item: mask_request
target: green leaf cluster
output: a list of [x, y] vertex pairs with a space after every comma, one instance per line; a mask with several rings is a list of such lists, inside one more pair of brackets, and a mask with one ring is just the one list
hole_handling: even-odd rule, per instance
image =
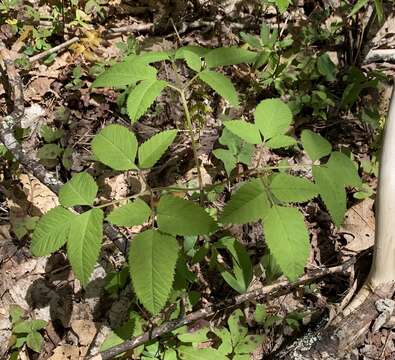
[[296, 144], [296, 140], [292, 137], [285, 134], [289, 127], [293, 118], [292, 113], [288, 105], [279, 99], [266, 99], [258, 104], [254, 113], [255, 123], [249, 123], [244, 120], [229, 120], [224, 122], [224, 126], [230, 131], [241, 138], [246, 142], [250, 144], [259, 144], [263, 143], [269, 148], [274, 149], [291, 146]]

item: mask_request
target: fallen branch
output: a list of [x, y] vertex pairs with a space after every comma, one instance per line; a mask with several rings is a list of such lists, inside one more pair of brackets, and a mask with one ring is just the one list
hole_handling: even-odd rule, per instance
[[[14, 63], [10, 58], [9, 53], [4, 44], [0, 40], [0, 55], [4, 64], [4, 70], [13, 93], [13, 110], [9, 115], [4, 117], [0, 123], [0, 140], [17, 161], [29, 172], [35, 176], [38, 180], [56, 194], [59, 193], [60, 188], [63, 184], [57, 177], [50, 172], [41, 164], [24, 151], [21, 145], [16, 139], [14, 135], [14, 128], [19, 125], [24, 113], [24, 108], [23, 85], [19, 74], [15, 67]], [[121, 252], [126, 253], [128, 241], [126, 237], [109, 224], [105, 224], [104, 231], [108, 238], [113, 241]]]
[[92, 360], [108, 360], [120, 354], [135, 348], [147, 342], [158, 338], [176, 329], [194, 322], [194, 321], [214, 315], [218, 311], [229, 307], [236, 306], [248, 301], [254, 300], [258, 300], [270, 297], [277, 297], [291, 292], [297, 287], [317, 280], [325, 276], [343, 272], [355, 263], [356, 259], [352, 258], [343, 264], [329, 268], [320, 269], [303, 276], [298, 280], [292, 283], [285, 281], [280, 281], [237, 296], [231, 299], [207, 306], [197, 311], [188, 314], [182, 318], [166, 322], [159, 326], [151, 330], [100, 353], [86, 358]]
[[395, 49], [375, 49], [369, 51], [363, 62], [363, 64], [368, 64], [376, 62], [382, 62], [395, 63]]
[[57, 52], [69, 46], [74, 43], [79, 41], [79, 37], [73, 37], [72, 39], [68, 40], [63, 43], [56, 46], [52, 48], [42, 52], [29, 58], [29, 62], [32, 63], [36, 61], [40, 60], [46, 57], [47, 56]]

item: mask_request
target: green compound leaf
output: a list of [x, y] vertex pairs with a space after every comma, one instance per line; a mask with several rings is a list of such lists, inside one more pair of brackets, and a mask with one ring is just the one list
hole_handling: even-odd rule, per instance
[[282, 173], [278, 173], [274, 178], [271, 183], [270, 187], [272, 192], [280, 201], [287, 202], [304, 202], [309, 200], [318, 195], [318, 190], [317, 185], [306, 179], [305, 179]]
[[76, 216], [68, 210], [60, 206], [59, 206], [50, 210], [40, 218], [34, 230], [30, 247], [31, 251], [34, 256], [46, 256], [60, 249], [65, 243], [67, 239], [71, 223]]
[[181, 345], [177, 349], [179, 359], [184, 360], [226, 360], [230, 359], [218, 350], [214, 348], [195, 348], [191, 346], [187, 346]]
[[232, 170], [236, 167], [237, 161], [237, 160], [230, 150], [224, 149], [216, 149], [211, 153], [217, 158], [223, 162], [225, 170], [228, 175], [229, 176]]
[[113, 124], [106, 127], [99, 132], [93, 139], [91, 144], [93, 153], [99, 161], [115, 170], [129, 170], [135, 167], [135, 160], [137, 149], [137, 140], [134, 134], [125, 127], [120, 125]]
[[318, 187], [319, 193], [333, 221], [337, 227], [341, 227], [346, 210], [346, 194], [345, 190], [344, 185], [340, 179], [336, 178], [334, 173], [329, 168], [314, 166], [313, 169], [313, 175], [316, 183]]
[[227, 48], [220, 48], [212, 50], [205, 55], [205, 60], [207, 64], [208, 68], [213, 68], [221, 66], [234, 65], [242, 63], [253, 63], [257, 55], [255, 52], [249, 51], [241, 48], [235, 47], [229, 47]]
[[69, 235], [67, 243], [67, 252], [69, 260], [76, 277], [84, 287], [88, 284], [90, 276], [93, 270], [99, 256], [103, 233], [103, 211], [100, 209], [93, 209], [74, 217], [71, 223]]
[[273, 149], [284, 148], [292, 146], [296, 144], [297, 143], [295, 139], [293, 137], [285, 135], [276, 135], [267, 141], [265, 144], [268, 148]]
[[225, 249], [230, 253], [232, 260], [233, 268], [232, 266], [232, 271], [229, 271], [224, 268], [220, 270], [221, 274], [224, 279], [232, 288], [240, 293], [246, 292], [252, 279], [253, 274], [253, 270], [251, 261], [249, 256], [245, 248], [235, 239], [231, 237], [224, 237], [219, 240], [216, 244], [216, 248], [221, 248]]
[[335, 178], [342, 182], [344, 186], [349, 186], [353, 187], [358, 188], [362, 186], [362, 181], [358, 173], [357, 167], [350, 158], [346, 155], [340, 152], [336, 151], [331, 153], [328, 163], [326, 164], [333, 174]]
[[130, 202], [122, 206], [115, 209], [107, 216], [106, 220], [114, 225], [130, 227], [142, 224], [147, 221], [151, 213], [151, 209], [144, 201], [140, 199], [136, 199], [134, 202]]
[[261, 144], [262, 141], [258, 127], [254, 124], [249, 123], [243, 120], [230, 120], [224, 122], [224, 126], [230, 131], [248, 143], [253, 144]]
[[163, 89], [167, 86], [167, 82], [162, 80], [152, 79], [148, 79], [150, 80], [145, 80], [140, 83], [132, 90], [128, 96], [127, 103], [127, 111], [132, 123], [136, 122], [147, 110], [151, 106], [155, 100], [160, 94]]
[[287, 104], [286, 104], [279, 99], [266, 99], [261, 102], [256, 108], [254, 115], [256, 124], [260, 130], [265, 139], [268, 140], [276, 135], [280, 135], [284, 134], [287, 130], [292, 121], [293, 116], [291, 111]]
[[332, 147], [330, 143], [324, 138], [320, 135], [315, 133], [312, 131], [307, 129], [302, 131], [301, 136], [301, 141], [304, 149], [312, 161], [315, 161], [321, 158], [330, 154]]
[[173, 235], [198, 235], [209, 234], [217, 230], [217, 224], [209, 214], [202, 208], [193, 202], [169, 195], [165, 195], [160, 198], [157, 210], [157, 220], [160, 230]]
[[92, 87], [119, 87], [133, 84], [139, 81], [146, 80], [152, 80], [156, 78], [157, 70], [153, 67], [148, 65], [142, 61], [139, 61], [134, 58], [132, 62], [130, 58], [125, 61], [114, 65], [104, 72], [93, 82]]
[[82, 172], [74, 175], [67, 183], [62, 186], [59, 192], [59, 200], [61, 204], [65, 207], [70, 207], [78, 205], [93, 205], [98, 189], [96, 182], [90, 174], [86, 172]]
[[151, 168], [162, 156], [173, 142], [177, 134], [178, 130], [167, 130], [162, 132], [155, 135], [146, 141], [139, 147], [138, 151], [139, 167], [142, 168]]
[[266, 190], [261, 179], [258, 178], [245, 183], [232, 195], [230, 201], [226, 204], [218, 221], [223, 224], [242, 224], [257, 221], [265, 217], [270, 207], [270, 204], [268, 199]]
[[43, 343], [43, 339], [42, 335], [38, 332], [37, 331], [33, 331], [27, 335], [26, 341], [26, 345], [31, 349], [36, 352], [40, 352]]
[[199, 78], [208, 85], [221, 96], [229, 102], [232, 106], [237, 107], [239, 106], [238, 94], [231, 80], [224, 75], [213, 71], [205, 70], [199, 73]]
[[129, 265], [131, 277], [134, 289], [138, 298], [147, 310], [153, 314], [158, 314], [164, 306], [169, 297], [173, 282], [176, 263], [178, 258], [179, 246], [176, 239], [173, 237], [155, 230], [148, 230], [135, 236], [131, 243], [129, 254]]
[[270, 209], [268, 214], [264, 221], [264, 229], [265, 239], [272, 255], [284, 274], [292, 281], [297, 279], [304, 271], [304, 267], [308, 258], [310, 249], [308, 232], [305, 225], [303, 216], [298, 209], [294, 208], [283, 207], [275, 205]]

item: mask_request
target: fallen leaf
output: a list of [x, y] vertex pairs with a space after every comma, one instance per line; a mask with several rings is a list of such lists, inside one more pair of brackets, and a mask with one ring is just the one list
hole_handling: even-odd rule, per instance
[[353, 206], [346, 212], [344, 224], [340, 229], [348, 243], [345, 247], [346, 250], [358, 253], [374, 245], [375, 221], [373, 210], [374, 200], [368, 198]]

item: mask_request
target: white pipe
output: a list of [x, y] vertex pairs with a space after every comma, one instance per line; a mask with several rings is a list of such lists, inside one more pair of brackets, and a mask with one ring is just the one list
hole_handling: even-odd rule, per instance
[[395, 282], [395, 93], [394, 86], [392, 94], [387, 118], [385, 126], [379, 173], [379, 177], [378, 190], [376, 204], [376, 230], [373, 262], [367, 283], [372, 289], [387, 284]]

